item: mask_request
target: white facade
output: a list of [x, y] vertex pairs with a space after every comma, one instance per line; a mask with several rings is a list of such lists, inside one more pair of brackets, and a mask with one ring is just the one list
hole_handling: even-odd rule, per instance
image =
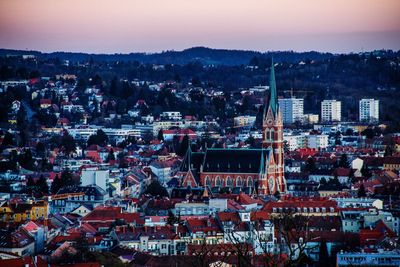
[[109, 171], [107, 170], [98, 170], [94, 168], [90, 169], [88, 169], [82, 170], [81, 179], [81, 184], [82, 186], [95, 185], [99, 186], [102, 189], [107, 192], [108, 192], [109, 178]]
[[320, 149], [324, 149], [328, 147], [328, 139], [329, 141], [328, 135], [322, 134], [318, 135], [308, 135], [307, 138], [307, 147], [309, 148]]
[[279, 99], [279, 106], [282, 113], [283, 123], [288, 124], [293, 123], [297, 121], [302, 121], [304, 118], [304, 99], [294, 98], [286, 98], [282, 99]]
[[324, 121], [330, 122], [333, 121], [341, 121], [341, 102], [336, 100], [323, 100], [321, 104], [321, 120]]
[[361, 99], [359, 103], [359, 120], [362, 122], [377, 122], [379, 119], [379, 100], [371, 99]]
[[168, 120], [181, 120], [182, 118], [182, 116], [180, 112], [178, 111], [164, 111], [166, 112], [161, 112], [163, 113], [159, 116], [162, 118]]
[[288, 134], [284, 133], [284, 142], [287, 144], [289, 151], [294, 151], [301, 148], [305, 148], [307, 145], [307, 136], [304, 134]]

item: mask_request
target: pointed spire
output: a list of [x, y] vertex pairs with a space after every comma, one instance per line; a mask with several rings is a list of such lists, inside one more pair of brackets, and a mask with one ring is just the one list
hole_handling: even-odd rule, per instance
[[277, 113], [278, 107], [277, 91], [276, 86], [275, 75], [273, 57], [271, 60], [270, 83], [269, 86], [270, 91], [269, 104], [269, 105], [274, 115]]

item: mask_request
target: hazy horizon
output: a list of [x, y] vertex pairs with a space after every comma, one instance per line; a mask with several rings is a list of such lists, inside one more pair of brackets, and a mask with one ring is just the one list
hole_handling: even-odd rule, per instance
[[164, 51], [180, 51], [188, 48], [201, 46], [218, 49], [233, 49], [265, 52], [270, 51], [294, 51], [299, 52], [312, 51], [338, 53], [362, 52], [383, 49], [400, 50], [400, 0], [303, 0], [299, 1], [285, 0], [278, 1], [270, 0], [260, 1], [222, 0], [216, 1], [208, 0], [198, 1], [176, 0], [88, 0], [84, 1], [74, 0], [37, 0], [33, 1], [15, 0], [0, 0], [0, 47], [5, 49], [32, 50], [44, 52], [54, 52], [58, 51], [100, 54], [131, 53], [139, 52], [150, 53], [158, 53]]

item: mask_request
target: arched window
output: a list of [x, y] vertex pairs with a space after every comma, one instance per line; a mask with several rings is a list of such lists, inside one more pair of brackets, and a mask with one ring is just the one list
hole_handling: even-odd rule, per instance
[[211, 181], [209, 177], [210, 176], [206, 176], [205, 181], [205, 185], [209, 187], [211, 187]]
[[217, 187], [221, 187], [221, 180], [220, 176], [217, 176], [215, 182], [215, 186]]
[[239, 175], [236, 179], [236, 187], [242, 187], [243, 186], [242, 179]]
[[247, 179], [247, 187], [253, 187], [253, 181], [252, 177], [249, 176]]
[[271, 128], [270, 133], [270, 137], [271, 141], [273, 139], [275, 139], [274, 134], [275, 133], [273, 128], [272, 130]]
[[228, 176], [226, 182], [226, 186], [228, 187], [232, 187], [233, 186], [233, 182], [232, 178]]

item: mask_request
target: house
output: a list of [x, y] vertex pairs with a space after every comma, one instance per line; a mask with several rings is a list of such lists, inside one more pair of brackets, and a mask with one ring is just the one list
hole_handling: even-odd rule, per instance
[[76, 214], [83, 217], [90, 213], [93, 209], [93, 207], [90, 207], [92, 206], [85, 204], [83, 204], [79, 206], [78, 207], [71, 211], [71, 213]]
[[0, 216], [1, 220], [7, 222], [11, 221], [16, 222], [24, 222], [27, 220], [32, 220], [43, 219], [47, 218], [49, 210], [48, 207], [48, 202], [43, 200], [24, 202], [18, 200], [15, 202], [4, 202], [1, 206], [0, 212]]
[[22, 226], [16, 230], [12, 231], [8, 229], [0, 229], [0, 251], [5, 252], [13, 253], [22, 256], [30, 256], [34, 255], [35, 251], [35, 241], [34, 237], [29, 234]]
[[383, 162], [383, 168], [384, 170], [399, 171], [400, 169], [400, 158], [399, 156], [397, 157], [384, 157]]
[[298, 215], [309, 216], [335, 216], [339, 215], [339, 209], [337, 205], [336, 201], [330, 200], [326, 198], [312, 198], [290, 197], [281, 197], [281, 200], [275, 202], [273, 201], [268, 202], [263, 208], [262, 210], [266, 211], [271, 213], [271, 216], [275, 216], [287, 212], [291, 212]]
[[51, 99], [40, 99], [40, 108], [43, 109], [47, 109], [47, 108], [51, 107], [52, 103]]
[[376, 251], [368, 252], [370, 251], [352, 252], [345, 252], [341, 251], [341, 252], [337, 254], [337, 267], [352, 266], [400, 266], [400, 253], [397, 249], [393, 251]]
[[109, 194], [97, 185], [91, 185], [89, 186], [76, 186], [64, 187], [59, 190], [56, 195], [52, 196], [50, 204], [50, 209], [52, 213], [66, 213], [71, 212], [83, 204], [95, 207], [103, 204], [109, 198]]
[[35, 244], [35, 253], [37, 254], [43, 250], [45, 243], [46, 238], [45, 233], [45, 229], [42, 225], [38, 224], [37, 224], [33, 221], [29, 221], [24, 225], [22, 226], [25, 231], [29, 233], [33, 238], [34, 236]]
[[91, 212], [82, 218], [82, 223], [86, 223], [90, 225], [100, 232], [104, 231], [108, 231], [108, 230], [112, 223], [116, 220], [121, 220], [125, 222], [125, 223], [134, 227], [144, 225], [144, 221], [138, 213], [133, 213], [123, 212], [121, 207], [114, 207], [98, 206]]

